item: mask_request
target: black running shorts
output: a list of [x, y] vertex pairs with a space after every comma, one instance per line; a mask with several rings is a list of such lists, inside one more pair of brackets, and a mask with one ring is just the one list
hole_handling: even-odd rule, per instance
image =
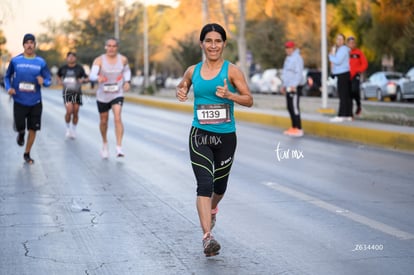
[[97, 101], [97, 105], [99, 113], [103, 113], [107, 112], [111, 109], [113, 105], [117, 104], [122, 106], [124, 101], [124, 97], [119, 97], [107, 103], [105, 103]]
[[63, 94], [63, 98], [64, 104], [68, 103], [79, 104], [77, 105], [82, 105], [82, 93], [76, 92], [64, 92]]
[[189, 145], [190, 155], [193, 171], [197, 181], [197, 195], [200, 196], [211, 197], [213, 192], [220, 195], [225, 193], [230, 172], [232, 165], [237, 143], [236, 133], [228, 133], [224, 134], [205, 131], [194, 127], [191, 127]]
[[14, 101], [14, 122], [15, 130], [19, 132], [26, 130], [24, 129], [32, 130], [36, 131], [41, 129], [41, 122], [42, 106], [41, 102], [37, 104], [32, 106], [28, 106], [22, 105]]

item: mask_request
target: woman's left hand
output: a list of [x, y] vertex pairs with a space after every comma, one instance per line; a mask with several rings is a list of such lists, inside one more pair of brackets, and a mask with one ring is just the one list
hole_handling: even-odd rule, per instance
[[228, 98], [228, 96], [232, 93], [230, 92], [229, 92], [227, 83], [227, 79], [224, 79], [224, 86], [217, 86], [216, 89], [216, 96], [220, 97], [221, 98]]

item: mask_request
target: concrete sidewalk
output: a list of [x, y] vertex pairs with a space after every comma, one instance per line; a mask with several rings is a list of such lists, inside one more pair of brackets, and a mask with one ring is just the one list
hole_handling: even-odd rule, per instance
[[[376, 146], [405, 151], [410, 152], [414, 152], [414, 127], [403, 126], [358, 120], [355, 120], [351, 122], [333, 123], [329, 120], [331, 116], [326, 115], [317, 112], [316, 106], [304, 106], [308, 102], [302, 99], [301, 104], [301, 108], [307, 110], [311, 108], [315, 109], [314, 113], [302, 112], [302, 122], [305, 135], [310, 135], [347, 141]], [[286, 110], [272, 110], [265, 107], [270, 102], [260, 102], [260, 98], [258, 103], [255, 98], [257, 107], [247, 108], [240, 106], [236, 106], [235, 115], [237, 120], [261, 124], [278, 128], [282, 131], [290, 127], [290, 119]], [[185, 112], [193, 112], [191, 97], [187, 103], [178, 102], [172, 95], [166, 95], [164, 90], [162, 95], [150, 96], [140, 95], [133, 93], [127, 93], [124, 100], [153, 107], [168, 109]], [[330, 104], [334, 106], [335, 102]]]

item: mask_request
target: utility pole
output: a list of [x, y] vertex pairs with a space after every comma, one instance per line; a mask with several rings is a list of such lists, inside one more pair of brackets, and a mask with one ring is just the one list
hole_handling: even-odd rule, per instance
[[322, 79], [321, 83], [322, 93], [322, 100], [321, 107], [318, 112], [325, 113], [332, 113], [335, 111], [332, 109], [328, 109], [327, 104], [328, 95], [327, 92], [328, 65], [327, 52], [327, 39], [326, 16], [326, 0], [321, 0], [321, 36], [321, 58], [322, 62], [321, 66], [322, 70], [321, 75]]
[[[208, 10], [208, 0], [203, 0], [202, 3], [202, 23], [204, 27], [207, 23], [208, 24], [209, 19]], [[204, 62], [205, 58], [204, 51], [202, 51], [202, 59]]]
[[149, 86], [149, 63], [148, 34], [148, 18], [146, 1], [144, 1], [143, 21], [144, 29], [143, 41], [144, 59], [144, 85], [145, 91]]
[[115, 0], [115, 12], [114, 29], [114, 37], [119, 41], [120, 36], [119, 27], [119, 0]]

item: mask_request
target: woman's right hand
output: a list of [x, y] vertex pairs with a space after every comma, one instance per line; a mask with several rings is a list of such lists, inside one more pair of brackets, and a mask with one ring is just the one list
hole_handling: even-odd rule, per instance
[[177, 85], [176, 92], [176, 96], [179, 101], [183, 102], [187, 100], [188, 98], [187, 93], [188, 95], [188, 85], [186, 81], [183, 82], [183, 83], [178, 86]]

